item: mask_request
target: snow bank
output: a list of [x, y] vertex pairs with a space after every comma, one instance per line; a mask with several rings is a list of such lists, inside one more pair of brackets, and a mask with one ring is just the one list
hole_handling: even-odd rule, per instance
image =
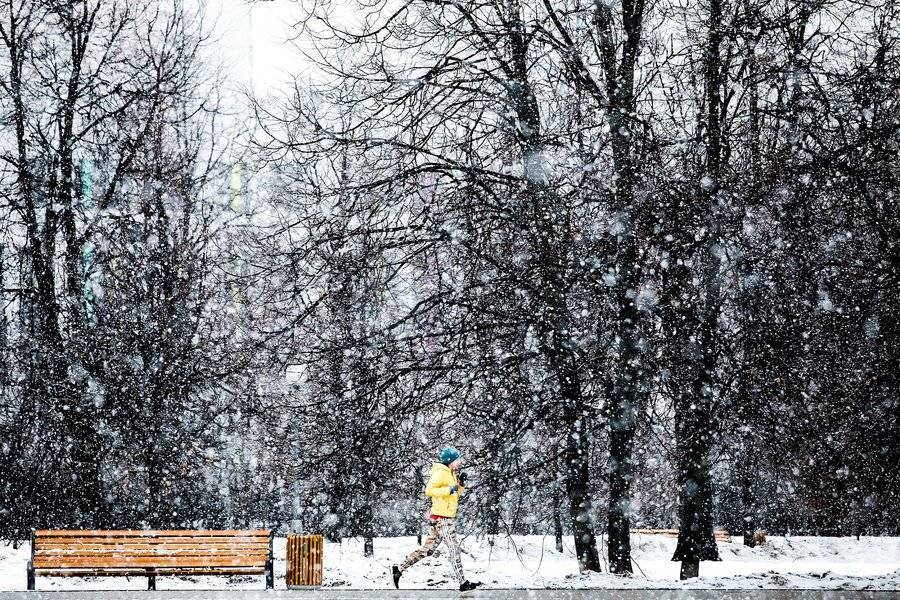
[[[765, 588], [842, 589], [900, 589], [900, 538], [884, 538], [770, 537], [764, 545], [754, 548], [743, 547], [739, 541], [718, 543], [722, 562], [704, 562], [701, 566], [701, 577], [685, 583], [678, 581], [679, 563], [671, 562], [676, 540], [655, 535], [634, 535], [632, 539], [635, 577], [623, 578], [605, 573], [581, 575], [577, 571], [572, 538], [566, 538], [563, 553], [556, 552], [552, 537], [530, 536], [498, 537], [492, 545], [488, 539], [469, 536], [462, 540], [463, 562], [468, 578], [486, 583], [487, 588], [711, 588], [734, 589]], [[374, 558], [363, 558], [362, 540], [346, 540], [341, 544], [326, 544], [325, 586], [337, 588], [374, 589], [392, 587], [387, 571], [392, 563], [401, 561], [417, 542], [413, 537], [376, 539]], [[422, 561], [405, 574], [401, 582], [403, 588], [456, 588], [447, 558], [443, 554]], [[223, 588], [262, 589], [265, 583], [261, 577], [221, 577], [157, 578], [157, 589], [208, 589]], [[97, 578], [67, 579], [38, 577], [37, 588], [47, 590], [82, 589], [146, 589], [146, 578]], [[25, 588], [25, 570], [31, 551], [27, 543], [17, 549], [0, 544], [0, 590], [20, 590]], [[284, 587], [285, 538], [275, 540], [276, 587]]]

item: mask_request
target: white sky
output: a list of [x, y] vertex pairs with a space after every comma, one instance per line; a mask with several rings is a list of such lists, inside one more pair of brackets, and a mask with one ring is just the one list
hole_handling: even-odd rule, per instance
[[200, 0], [205, 6], [208, 23], [213, 25], [213, 48], [218, 51], [213, 59], [221, 60], [237, 87], [248, 88], [252, 86], [259, 95], [271, 94], [281, 88], [295, 75], [302, 75], [305, 70], [303, 57], [289, 40], [292, 31], [291, 24], [295, 22], [298, 14], [296, 3], [292, 0]]

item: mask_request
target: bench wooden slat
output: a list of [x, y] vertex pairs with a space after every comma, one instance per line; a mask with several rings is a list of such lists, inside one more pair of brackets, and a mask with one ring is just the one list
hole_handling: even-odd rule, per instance
[[146, 544], [183, 543], [230, 544], [259, 544], [268, 543], [268, 536], [255, 536], [226, 538], [222, 537], [198, 537], [176, 536], [162, 536], [158, 537], [138, 536], [124, 537], [92, 537], [86, 538], [64, 537], [52, 537], [36, 538], [36, 544], [70, 545], [83, 543], [106, 544], [122, 544], [137, 543]]
[[181, 557], [171, 556], [141, 557], [67, 557], [63, 560], [40, 557], [35, 557], [33, 564], [35, 569], [48, 568], [88, 568], [92, 567], [107, 568], [138, 566], [147, 568], [162, 567], [221, 567], [240, 566], [251, 567], [264, 565], [268, 557], [264, 555], [238, 557], [190, 556]]
[[156, 548], [201, 547], [236, 548], [268, 548], [268, 540], [262, 541], [246, 541], [229, 544], [220, 541], [196, 542], [182, 540], [162, 541], [155, 543], [145, 540], [139, 541], [134, 541], [110, 543], [98, 543], [94, 541], [82, 543], [78, 542], [66, 543], [55, 542], [51, 543], [38, 542], [35, 548], [57, 549], [80, 548], [127, 548], [152, 547]]
[[[668, 537], [678, 537], [679, 533], [679, 529], [632, 529], [629, 531], [633, 534], [656, 535], [660, 535]], [[730, 540], [731, 536], [729, 532], [724, 530], [714, 530], [714, 535], [715, 539], [723, 539]]]
[[152, 537], [156, 538], [175, 537], [264, 537], [268, 538], [270, 530], [150, 530], [128, 529], [126, 530], [36, 530], [35, 537], [74, 537], [78, 538], [99, 537]]
[[150, 575], [161, 576], [176, 576], [183, 575], [187, 576], [208, 575], [258, 575], [265, 574], [265, 569], [256, 567], [225, 567], [213, 569], [195, 568], [160, 568], [151, 570], [145, 569], [124, 568], [120, 569], [68, 569], [64, 570], [42, 569], [36, 569], [35, 574], [40, 576], [63, 577], [110, 576], [146, 576]]
[[268, 557], [268, 551], [261, 549], [252, 551], [220, 552], [211, 552], [204, 549], [190, 550], [186, 549], [173, 552], [162, 552], [146, 551], [122, 553], [116, 552], [45, 553], [39, 550], [34, 556], [35, 562], [52, 560], [63, 563], [69, 561], [73, 561], [85, 558], [105, 558], [109, 561], [124, 560], [135, 558], [173, 557], [200, 556], [214, 558], [228, 558], [249, 556], [258, 557], [256, 556]]
[[68, 552], [61, 550], [54, 550], [49, 552], [45, 550], [37, 550], [34, 554], [34, 558], [56, 558], [60, 560], [76, 560], [80, 558], [87, 558], [101, 556], [122, 557], [126, 558], [130, 556], [175, 556], [192, 555], [215, 556], [243, 556], [260, 554], [269, 555], [269, 548], [250, 548], [234, 550], [212, 550], [200, 547], [201, 548], [187, 548], [171, 549], [161, 548], [157, 549], [151, 548], [139, 550], [118, 551], [114, 550], [75, 550]]
[[88, 540], [37, 540], [35, 545], [44, 548], [71, 548], [90, 547], [107, 548], [111, 546], [213, 546], [225, 547], [246, 546], [269, 546], [269, 539], [256, 538], [227, 540], [220, 539], [198, 540], [186, 538], [154, 539], [121, 538], [110, 540], [103, 540], [96, 538]]
[[174, 549], [204, 547], [210, 548], [239, 549], [268, 548], [268, 540], [264, 543], [242, 543], [228, 544], [220, 542], [208, 543], [190, 543], [180, 542], [154, 544], [143, 542], [108, 544], [92, 543], [40, 543], [36, 544], [36, 549], [47, 550], [96, 549], [100, 550], [121, 548], [125, 549], [160, 548], [170, 548]]
[[185, 546], [178, 547], [166, 546], [137, 546], [123, 547], [107, 546], [109, 547], [41, 548], [35, 551], [35, 556], [74, 556], [83, 555], [87, 556], [102, 555], [116, 556], [121, 555], [152, 555], [179, 554], [197, 552], [208, 554], [239, 554], [268, 552], [268, 548], [261, 546], [233, 547]]

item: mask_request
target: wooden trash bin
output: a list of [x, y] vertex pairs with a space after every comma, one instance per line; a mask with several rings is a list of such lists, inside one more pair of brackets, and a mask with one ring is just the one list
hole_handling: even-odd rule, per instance
[[286, 562], [286, 581], [288, 589], [315, 587], [321, 586], [323, 577], [324, 541], [323, 535], [298, 535], [288, 534], [287, 539]]

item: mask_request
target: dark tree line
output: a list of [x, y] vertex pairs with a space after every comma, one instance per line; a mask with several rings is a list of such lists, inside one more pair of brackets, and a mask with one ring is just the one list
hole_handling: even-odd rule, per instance
[[[636, 523], [680, 527], [676, 556], [686, 577], [696, 575], [699, 561], [719, 559], [712, 527], [724, 525], [753, 544], [753, 530], [832, 532], [895, 530], [897, 521], [872, 508], [897, 503], [897, 481], [886, 461], [898, 450], [887, 433], [897, 427], [897, 398], [875, 383], [889, 376], [899, 340], [887, 332], [897, 303], [879, 292], [895, 284], [897, 207], [887, 166], [897, 147], [897, 38], [886, 30], [898, 18], [894, 4], [867, 8], [844, 2], [704, 2], [685, 5], [662, 3], [422, 2], [360, 3], [354, 27], [312, 6], [300, 33], [316, 40], [325, 86], [301, 87], [278, 108], [260, 101], [261, 155], [268, 165], [303, 164], [304, 177], [285, 169], [277, 179], [290, 195], [303, 187], [332, 199], [302, 206], [282, 204], [286, 220], [273, 228], [297, 261], [322, 250], [343, 258], [366, 246], [376, 254], [356, 260], [336, 298], [371, 278], [383, 260], [395, 267], [396, 278], [381, 280], [382, 326], [358, 339], [388, 370], [370, 383], [373, 392], [390, 382], [393, 398], [419, 398], [422, 373], [428, 373], [432, 407], [422, 406], [429, 435], [468, 444], [480, 478], [473, 504], [479, 529], [489, 534], [544, 525], [573, 532], [581, 568], [601, 569], [595, 535], [605, 533], [610, 572], [631, 572], [629, 531]], [[362, 428], [371, 418], [347, 400], [344, 406]], [[322, 279], [310, 272], [306, 288], [322, 294]], [[344, 156], [340, 173], [319, 168]], [[880, 477], [859, 486], [864, 473]], [[378, 339], [387, 331], [398, 345]]]
[[676, 526], [683, 577], [696, 576], [700, 561], [719, 558], [712, 529], [723, 526], [751, 544], [759, 527], [772, 533], [897, 534], [900, 502], [897, 375], [900, 364], [900, 218], [897, 158], [900, 147], [900, 15], [893, 1], [872, 7], [843, 0], [553, 1], [519, 0], [352, 2], [357, 20], [305, 1], [296, 33], [315, 44], [316, 85], [298, 81], [289, 95], [253, 101], [256, 135], [239, 163], [221, 141], [230, 136], [204, 57], [204, 25], [175, 4], [29, 0], [3, 6], [3, 137], [0, 356], [0, 532], [21, 540], [33, 526], [267, 526], [322, 531], [331, 539], [393, 535], [418, 533], [423, 512], [422, 471], [442, 444], [461, 447], [471, 482], [463, 516], [467, 528], [490, 536], [535, 532], [572, 535], [581, 570], [631, 574], [630, 529]]
[[227, 383], [245, 362], [233, 337], [239, 323], [219, 317], [228, 301], [220, 247], [227, 214], [215, 199], [223, 158], [212, 77], [201, 57], [207, 42], [202, 20], [179, 3], [25, 0], [5, 3], [0, 10], [1, 67], [0, 110], [4, 124], [0, 197], [2, 203], [3, 365], [0, 417], [0, 536], [26, 540], [32, 527], [165, 526], [215, 518], [220, 515], [211, 467], [225, 445], [225, 425], [235, 409]]

